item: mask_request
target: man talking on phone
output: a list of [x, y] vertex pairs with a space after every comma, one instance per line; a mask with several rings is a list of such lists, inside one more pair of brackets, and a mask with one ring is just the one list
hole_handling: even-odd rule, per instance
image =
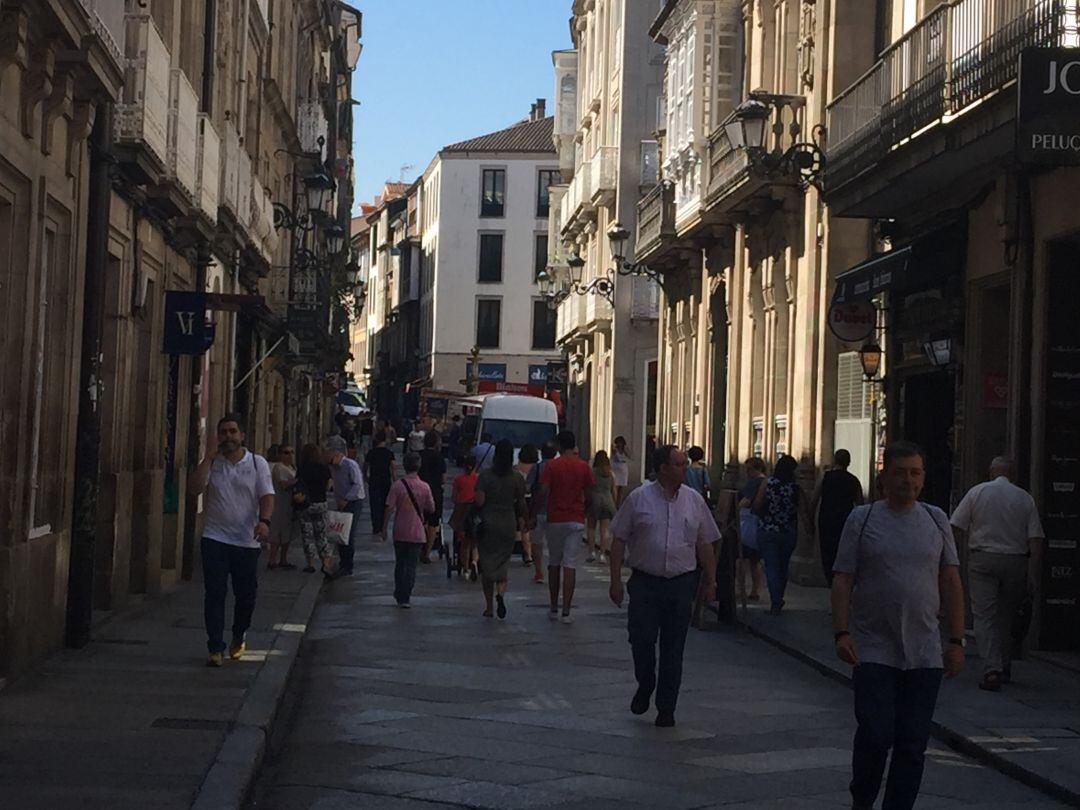
[[[872, 809], [880, 789], [891, 749], [891, 759], [882, 810], [911, 810], [918, 796], [934, 710], [942, 677], [955, 677], [964, 666], [964, 603], [957, 552], [948, 518], [939, 508], [918, 501], [926, 478], [923, 452], [913, 443], [897, 442], [888, 446], [884, 454], [884, 500], [855, 508], [846, 520], [833, 570], [832, 613], [837, 657], [854, 667], [852, 678], [857, 729], [854, 740], [850, 789], [855, 810]], [[944, 607], [948, 641], [943, 645], [939, 614]]]
[[189, 488], [193, 495], [206, 495], [203, 506], [204, 522], [201, 551], [205, 590], [204, 611], [208, 652], [207, 666], [218, 667], [223, 665], [225, 648], [224, 629], [226, 593], [230, 578], [235, 600], [230, 658], [238, 661], [245, 652], [245, 635], [251, 623], [257, 588], [257, 568], [261, 545], [267, 542], [275, 498], [275, 490], [267, 461], [244, 447], [245, 435], [242, 417], [231, 413], [217, 422], [216, 437], [209, 435], [206, 455], [189, 478]]

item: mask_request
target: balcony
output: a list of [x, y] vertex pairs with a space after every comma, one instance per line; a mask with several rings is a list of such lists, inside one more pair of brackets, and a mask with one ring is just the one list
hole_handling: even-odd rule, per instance
[[251, 192], [253, 179], [252, 162], [246, 150], [241, 146], [238, 157], [237, 190], [237, 221], [243, 230], [250, 233], [252, 222], [252, 196]]
[[556, 339], [560, 344], [574, 339], [584, 332], [586, 321], [586, 297], [572, 293], [558, 305], [557, 318]]
[[594, 206], [606, 205], [612, 203], [615, 198], [618, 172], [619, 154], [618, 146], [601, 146], [594, 153], [589, 163], [592, 176], [589, 185], [590, 204]]
[[711, 135], [709, 139], [705, 202], [707, 221], [724, 222], [732, 218], [754, 213], [765, 199], [771, 199], [780, 188], [801, 188], [802, 179], [797, 169], [780, 157], [788, 154], [790, 149], [805, 140], [804, 129], [805, 101], [801, 96], [791, 96], [759, 94], [751, 97], [768, 104], [769, 117], [766, 121], [765, 138], [762, 149], [756, 150], [752, 161], [750, 151], [744, 148], [734, 149], [727, 136], [725, 127], [737, 119], [734, 111]]
[[568, 185], [562, 184], [549, 186], [548, 241], [549, 247], [547, 265], [559, 268], [565, 267], [568, 257], [568, 252], [561, 237], [562, 225], [562, 202], [568, 191]]
[[640, 147], [640, 177], [639, 184], [642, 189], [651, 188], [660, 181], [659, 166], [659, 145], [657, 140], [642, 140]]
[[195, 200], [197, 208], [212, 224], [216, 224], [218, 217], [218, 209], [221, 185], [221, 142], [208, 114], [198, 114], [198, 125], [197, 171]]
[[[953, 132], [959, 124], [956, 119], [1016, 80], [1019, 52], [1030, 47], [1075, 47], [1078, 43], [1075, 5], [1055, 0], [955, 0], [932, 11], [882, 55], [875, 65], [828, 106], [827, 194], [850, 185], [890, 154], [933, 140], [931, 133], [944, 139], [941, 128], [947, 124]], [[1012, 149], [1011, 122], [1002, 120], [1015, 114], [1015, 97], [1000, 99], [999, 117], [989, 127], [942, 148], [927, 146], [935, 155], [948, 149], [955, 154], [960, 147], [996, 126], [1000, 131], [991, 149]], [[928, 166], [925, 175], [935, 189], [950, 184], [951, 178]], [[897, 174], [909, 173], [912, 167], [898, 168]], [[984, 155], [983, 164], [993, 160]]]
[[667, 246], [675, 239], [675, 209], [673, 188], [668, 183], [659, 183], [641, 199], [637, 207], [637, 232], [635, 242], [635, 251], [637, 260], [653, 264], [667, 252]]
[[589, 332], [608, 327], [613, 318], [613, 306], [605, 296], [593, 293], [582, 296], [585, 300], [585, 327]]
[[240, 156], [242, 149], [237, 131], [231, 124], [227, 124], [225, 129], [224, 144], [224, 159], [221, 166], [221, 181], [220, 204], [231, 216], [234, 220], [238, 220], [240, 207], [238, 194], [239, 166]]
[[165, 170], [169, 152], [170, 78], [170, 55], [156, 26], [147, 12], [141, 15], [131, 14], [126, 17], [127, 39], [125, 81], [122, 101], [116, 107], [114, 130], [116, 147], [122, 158], [136, 169], [142, 182], [154, 181]]
[[198, 163], [198, 99], [195, 92], [183, 71], [177, 69], [171, 71], [167, 166], [167, 177], [189, 202], [194, 200], [197, 187]]
[[592, 210], [591, 198], [592, 200], [591, 185], [593, 175], [590, 161], [583, 161], [580, 165], [563, 198], [560, 205], [561, 209], [560, 214], [563, 231], [566, 235], [575, 235], [584, 227]]

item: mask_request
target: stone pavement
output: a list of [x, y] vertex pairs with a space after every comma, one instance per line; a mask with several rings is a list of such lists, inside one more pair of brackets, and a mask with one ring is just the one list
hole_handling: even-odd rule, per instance
[[321, 576], [288, 571], [260, 572], [260, 589], [246, 656], [239, 662], [227, 661], [222, 669], [206, 669], [201, 582], [182, 583], [172, 594], [150, 600], [95, 629], [93, 643], [81, 650], [62, 650], [0, 692], [0, 806], [6, 810], [64, 810], [68, 808], [99, 808], [103, 810], [179, 810], [191, 807], [237, 807], [257, 769], [269, 727], [280, 704], [306, 626], [321, 587]]
[[[1037, 656], [1013, 663], [1013, 683], [995, 694], [976, 688], [983, 671], [973, 637], [969, 637], [967, 667], [957, 679], [944, 682], [935, 717], [937, 737], [995, 767], [1064, 800], [1080, 806], [1080, 675]], [[784, 616], [770, 617], [761, 604], [748, 606], [745, 619], [754, 632], [827, 674], [848, 682], [851, 669], [835, 657], [826, 589], [790, 586]]]
[[[850, 692], [747, 633], [691, 631], [676, 729], [655, 729], [652, 714], [635, 718], [627, 709], [634, 688], [625, 629], [626, 613], [607, 602], [605, 571], [590, 565], [581, 574], [574, 625], [548, 622], [545, 587], [534, 585], [526, 568], [513, 569], [506, 622], [483, 618], [479, 585], [448, 579], [439, 564], [422, 567], [411, 611], [398, 610], [392, 602], [392, 550], [366, 541], [357, 557], [359, 575], [326, 588], [304, 643], [280, 743], [268, 759], [250, 807], [271, 810], [436, 810], [443, 808], [602, 810], [609, 808], [822, 808], [851, 806], [846, 790], [853, 723]], [[935, 742], [931, 748], [920, 808], [1045, 808], [1061, 806], [1039, 793]]]

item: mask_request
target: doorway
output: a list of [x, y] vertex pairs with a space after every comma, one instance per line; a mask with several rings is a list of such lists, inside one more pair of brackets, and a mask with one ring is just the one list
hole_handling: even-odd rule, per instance
[[903, 384], [902, 403], [902, 434], [899, 438], [918, 444], [925, 452], [926, 474], [922, 500], [949, 511], [952, 486], [953, 454], [953, 435], [955, 412], [955, 376], [945, 370], [914, 374], [906, 378]]

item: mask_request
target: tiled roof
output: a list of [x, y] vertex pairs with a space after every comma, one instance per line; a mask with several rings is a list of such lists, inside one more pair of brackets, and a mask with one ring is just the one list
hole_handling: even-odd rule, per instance
[[516, 152], [523, 153], [546, 152], [554, 153], [553, 134], [553, 116], [534, 121], [526, 120], [503, 130], [445, 146], [442, 152]]

